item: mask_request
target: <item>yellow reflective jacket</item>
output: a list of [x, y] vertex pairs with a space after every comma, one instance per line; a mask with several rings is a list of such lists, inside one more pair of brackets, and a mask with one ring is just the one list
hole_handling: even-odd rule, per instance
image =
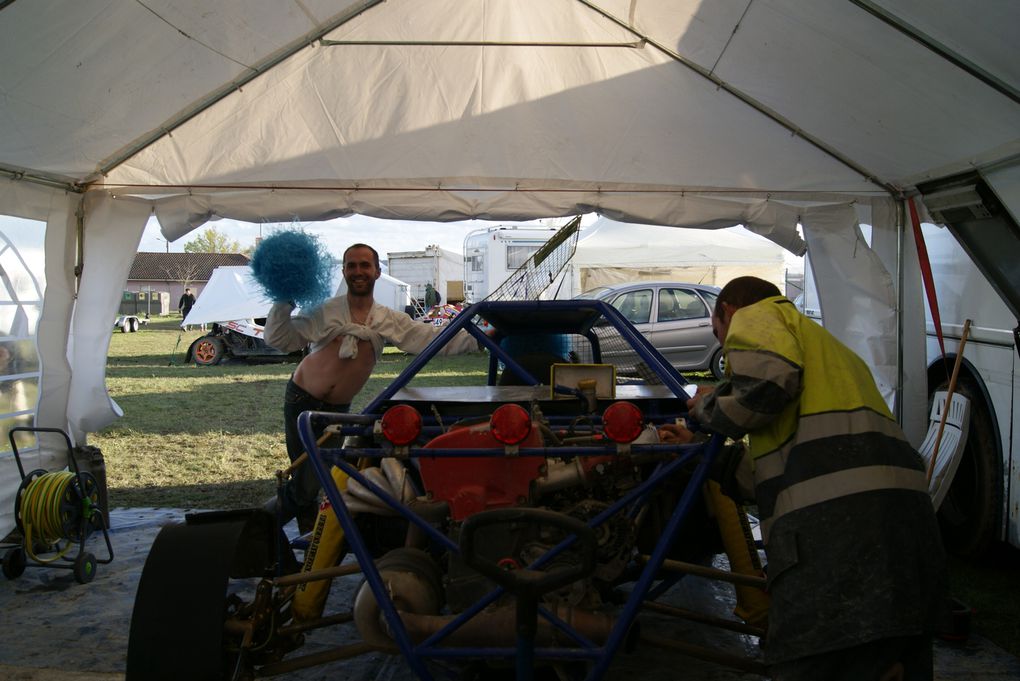
[[772, 297], [734, 312], [725, 343], [727, 378], [694, 409], [693, 417], [711, 429], [734, 438], [749, 435], [755, 497], [769, 561], [768, 576], [773, 598], [766, 652], [772, 662], [839, 649], [890, 636], [911, 635], [929, 631], [940, 603], [944, 558], [920, 457], [911, 447], [884, 402], [865, 363], [816, 322], [799, 313], [787, 298]]

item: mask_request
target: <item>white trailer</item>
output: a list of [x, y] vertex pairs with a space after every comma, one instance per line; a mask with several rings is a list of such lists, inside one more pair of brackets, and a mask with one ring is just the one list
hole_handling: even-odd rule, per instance
[[501, 225], [476, 230], [466, 235], [464, 243], [463, 275], [465, 301], [474, 302], [482, 300], [495, 290], [535, 252], [559, 230], [554, 227], [520, 227], [512, 225]]
[[424, 250], [416, 251], [392, 252], [388, 253], [388, 274], [408, 285], [411, 298], [421, 303], [425, 300], [426, 285], [431, 284], [440, 294], [444, 303], [463, 301], [463, 283], [461, 278], [463, 273], [462, 258], [459, 254], [442, 248], [437, 245], [429, 245]]

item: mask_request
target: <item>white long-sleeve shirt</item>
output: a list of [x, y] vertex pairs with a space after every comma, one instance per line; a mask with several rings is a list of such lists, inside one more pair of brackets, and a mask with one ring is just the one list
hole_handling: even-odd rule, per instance
[[[440, 333], [441, 328], [412, 320], [408, 315], [393, 310], [374, 302], [365, 323], [360, 324], [353, 322], [346, 294], [332, 298], [308, 313], [292, 315], [294, 307], [288, 303], [278, 302], [273, 305], [267, 317], [264, 334], [266, 343], [283, 352], [294, 352], [309, 345], [313, 353], [327, 345], [338, 336], [343, 336], [338, 353], [341, 359], [357, 357], [359, 339], [371, 342], [377, 359], [381, 357], [384, 344], [387, 340], [403, 351], [417, 355]], [[478, 351], [478, 341], [468, 332], [461, 330], [439, 353], [446, 355]]]

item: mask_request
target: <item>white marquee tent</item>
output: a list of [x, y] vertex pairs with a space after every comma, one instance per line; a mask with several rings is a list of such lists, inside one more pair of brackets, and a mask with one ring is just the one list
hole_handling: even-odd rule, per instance
[[595, 287], [641, 280], [677, 281], [720, 286], [738, 276], [747, 275], [757, 276], [772, 282], [784, 291], [787, 261], [782, 248], [739, 227], [711, 230], [676, 229], [659, 226], [622, 223], [604, 218], [600, 218], [581, 233], [574, 255], [565, 269], [562, 285], [558, 287], [557, 298], [570, 298]]
[[[272, 304], [254, 278], [249, 266], [222, 266], [214, 269], [209, 280], [186, 319], [182, 320], [182, 324], [192, 325], [243, 319], [256, 319], [266, 317]], [[410, 303], [409, 285], [383, 272], [376, 284], [374, 296], [378, 303], [402, 313]], [[346, 285], [338, 268], [334, 275], [337, 296], [346, 292]]]
[[[923, 330], [920, 305], [898, 305], [898, 297], [917, 300], [916, 266], [902, 205], [920, 184], [964, 172], [979, 174], [1016, 216], [1020, 212], [1020, 60], [1015, 36], [1020, 4], [1010, 0], [422, 0], [151, 0], [147, 2], [20, 0], [0, 4], [0, 214], [45, 222], [45, 303], [36, 329], [42, 368], [36, 423], [68, 429], [77, 443], [120, 413], [104, 387], [104, 367], [112, 317], [144, 225], [153, 212], [171, 241], [217, 216], [254, 221], [318, 220], [353, 214], [438, 221], [480, 218], [511, 221], [595, 212], [619, 221], [712, 228], [740, 224], [794, 251], [801, 249], [794, 225], [802, 223], [817, 272], [838, 286], [839, 300], [823, 301], [827, 324], [872, 361], [886, 389], [898, 389], [906, 404], [923, 392], [918, 365], [898, 365], [896, 337], [917, 350]], [[8, 524], [16, 472], [7, 455], [0, 463], [0, 526]], [[873, 250], [859, 248], [858, 221], [875, 225]], [[35, 464], [47, 468], [64, 456], [45, 447]], [[905, 425], [923, 423], [923, 408], [904, 412]], [[854, 298], [853, 312], [835, 313], [846, 298]], [[902, 355], [921, 363], [923, 351]]]

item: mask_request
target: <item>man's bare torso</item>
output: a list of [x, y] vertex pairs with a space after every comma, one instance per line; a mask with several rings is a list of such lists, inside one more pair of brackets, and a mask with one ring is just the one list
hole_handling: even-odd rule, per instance
[[349, 404], [364, 386], [370, 376], [376, 362], [374, 349], [370, 341], [358, 341], [357, 357], [342, 359], [338, 356], [340, 342], [343, 337], [339, 336], [324, 347], [304, 358], [297, 367], [293, 379], [298, 386], [316, 398], [332, 404]]

